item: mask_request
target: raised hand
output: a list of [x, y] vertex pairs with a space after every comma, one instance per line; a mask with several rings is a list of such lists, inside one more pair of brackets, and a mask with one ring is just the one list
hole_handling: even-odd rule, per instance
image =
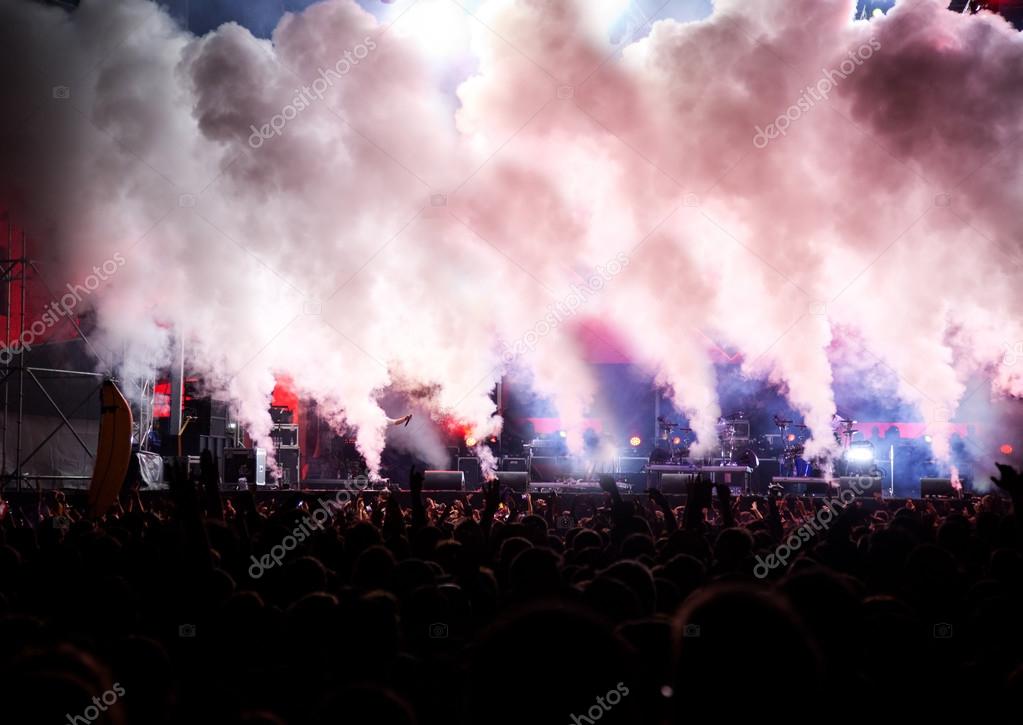
[[500, 481], [496, 478], [483, 484], [483, 489], [485, 501], [485, 512], [492, 514], [497, 511], [500, 500]]
[[424, 476], [422, 472], [417, 470], [416, 466], [412, 465], [410, 468], [409, 478], [410, 490], [414, 497], [418, 497], [421, 495], [423, 488]]
[[656, 504], [662, 508], [669, 506], [667, 500], [663, 493], [660, 490], [653, 488], [647, 490], [648, 497]]
[[1023, 474], [1008, 464], [995, 463], [1001, 475], [998, 477], [991, 476], [992, 482], [999, 488], [1009, 494], [1012, 499], [1014, 512], [1018, 514], [1023, 506]]
[[996, 463], [1000, 476], [991, 476], [991, 481], [999, 488], [1014, 496], [1019, 495], [1023, 490], [1023, 475], [1010, 465], [1000, 463]]

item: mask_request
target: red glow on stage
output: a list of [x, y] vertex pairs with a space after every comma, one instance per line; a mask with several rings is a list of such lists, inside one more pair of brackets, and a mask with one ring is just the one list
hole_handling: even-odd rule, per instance
[[1006, 443], [1000, 446], [999, 450], [1002, 454], [1007, 455], [1011, 455], [1013, 452], [1013, 445]]

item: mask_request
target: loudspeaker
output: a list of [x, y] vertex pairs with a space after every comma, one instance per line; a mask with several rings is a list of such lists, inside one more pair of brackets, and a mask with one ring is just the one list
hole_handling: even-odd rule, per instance
[[275, 455], [277, 463], [281, 470], [280, 481], [271, 471], [269, 475], [269, 482], [292, 488], [297, 486], [300, 480], [300, 453], [299, 449], [296, 445], [295, 447], [287, 447], [276, 450]]
[[521, 471], [502, 471], [497, 473], [498, 480], [501, 486], [506, 486], [516, 492], [523, 493], [527, 493], [529, 486], [529, 478], [528, 473]]
[[271, 439], [273, 440], [275, 448], [293, 447], [299, 445], [299, 432], [297, 424], [275, 424], [271, 430]]
[[934, 478], [929, 477], [925, 478], [920, 478], [920, 493], [921, 497], [932, 496], [953, 496], [955, 492], [952, 486], [950, 478]]
[[659, 489], [662, 493], [671, 494], [682, 494], [687, 493], [687, 486], [690, 481], [694, 480], [695, 476], [691, 474], [663, 473], [660, 476]]
[[266, 485], [266, 450], [262, 448], [249, 449], [245, 448], [231, 448], [224, 451], [224, 482], [233, 484], [246, 483], [253, 483], [260, 485]]
[[424, 490], [428, 490], [437, 491], [446, 490], [465, 491], [465, 477], [463, 472], [459, 470], [451, 471], [428, 470], [424, 472]]
[[514, 472], [528, 472], [528, 459], [523, 457], [504, 457], [501, 462], [500, 470]]
[[840, 491], [850, 489], [858, 496], [872, 496], [876, 493], [881, 493], [883, 478], [879, 476], [847, 476], [838, 478]]
[[457, 469], [464, 474], [466, 490], [477, 490], [481, 487], [482, 475], [480, 461], [478, 457], [472, 456], [470, 457], [458, 457], [457, 462]]
[[766, 494], [773, 478], [781, 475], [780, 470], [780, 462], [776, 459], [762, 458], [758, 467], [754, 471], [751, 482], [753, 493]]

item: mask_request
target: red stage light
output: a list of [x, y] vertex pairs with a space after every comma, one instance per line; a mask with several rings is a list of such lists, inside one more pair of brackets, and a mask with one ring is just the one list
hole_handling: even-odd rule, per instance
[[1006, 443], [1000, 446], [1000, 452], [1005, 455], [1011, 455], [1013, 452], [1013, 445]]

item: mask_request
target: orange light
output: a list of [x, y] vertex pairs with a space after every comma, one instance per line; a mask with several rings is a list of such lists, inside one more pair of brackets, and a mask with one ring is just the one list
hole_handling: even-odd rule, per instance
[[478, 441], [473, 435], [468, 435], [465, 439], [466, 445], [471, 448], [476, 446]]
[[640, 436], [632, 436], [629, 440], [629, 444], [633, 447], [638, 447], [642, 442]]
[[791, 434], [791, 433], [787, 435], [787, 441], [791, 442], [796, 440], [795, 434]]
[[1000, 452], [1005, 455], [1011, 455], [1013, 452], [1013, 445], [1006, 443], [1000, 446]]
[[677, 436], [673, 437], [672, 442], [675, 445], [680, 445], [681, 443], [681, 437]]

